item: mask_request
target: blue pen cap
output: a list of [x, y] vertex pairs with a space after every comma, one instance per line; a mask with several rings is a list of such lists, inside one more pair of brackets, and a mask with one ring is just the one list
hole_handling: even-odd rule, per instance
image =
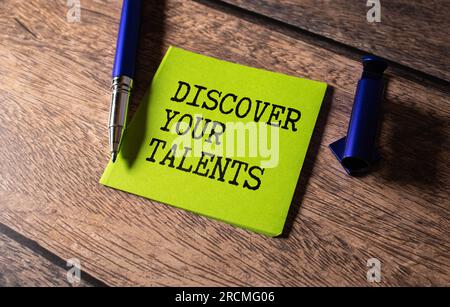
[[358, 83], [351, 116], [346, 136], [331, 144], [330, 148], [348, 174], [353, 175], [366, 172], [372, 164], [380, 158], [378, 153], [375, 148], [375, 143], [377, 134], [381, 103], [384, 91], [384, 83], [383, 74], [387, 67], [387, 63], [383, 60], [374, 56], [365, 56], [362, 60], [364, 68], [361, 78]]

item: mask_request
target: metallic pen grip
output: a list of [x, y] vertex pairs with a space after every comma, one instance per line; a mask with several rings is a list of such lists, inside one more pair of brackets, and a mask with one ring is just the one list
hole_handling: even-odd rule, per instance
[[133, 86], [133, 80], [130, 78], [125, 76], [121, 76], [113, 79], [111, 90], [112, 91], [111, 100], [110, 113], [109, 118], [109, 122], [110, 152], [117, 152], [119, 149], [121, 141], [123, 131], [125, 128], [127, 117], [127, 112]]

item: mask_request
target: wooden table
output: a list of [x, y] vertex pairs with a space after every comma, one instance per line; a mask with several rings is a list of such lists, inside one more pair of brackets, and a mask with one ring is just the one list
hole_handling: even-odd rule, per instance
[[[120, 1], [81, 0], [81, 23], [68, 23], [66, 1], [30, 0], [26, 1], [2, 0], [0, 4], [0, 98], [2, 109], [0, 117], [0, 285], [66, 285], [66, 259], [78, 258], [82, 268], [82, 285], [251, 285], [255, 286], [342, 285], [374, 285], [366, 280], [368, 258], [378, 258], [382, 265], [382, 285], [450, 285], [450, 210], [449, 193], [450, 173], [449, 36], [449, 1], [382, 1], [382, 23], [367, 23], [365, 1], [264, 0], [260, 1], [146, 1], [138, 63], [137, 90], [133, 103], [134, 111], [168, 46], [174, 45], [196, 52], [247, 65], [327, 82], [331, 89], [323, 107], [291, 208], [284, 235], [278, 238], [269, 238], [145, 199], [101, 186], [98, 181], [108, 159], [107, 128], [110, 75], [121, 5]], [[356, 84], [361, 72], [360, 57], [365, 51], [386, 57], [391, 62], [379, 144], [383, 159], [370, 175], [357, 178], [347, 177], [326, 146], [345, 134]]]

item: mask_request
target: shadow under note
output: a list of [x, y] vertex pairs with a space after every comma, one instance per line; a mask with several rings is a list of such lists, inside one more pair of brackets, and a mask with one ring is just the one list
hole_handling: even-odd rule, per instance
[[[156, 71], [164, 55], [163, 43], [165, 32], [165, 11], [166, 5], [165, 0], [145, 0], [142, 4], [142, 10], [140, 36], [136, 64], [136, 69], [134, 82], [135, 86], [128, 111], [128, 124], [132, 119], [139, 106], [142, 115], [146, 114], [147, 102], [140, 106], [141, 101], [144, 98]], [[133, 141], [125, 143], [128, 145], [124, 147], [120, 150], [129, 167], [133, 164], [140, 148], [145, 141], [146, 117], [138, 121], [140, 126], [136, 128], [133, 134]]]
[[311, 139], [301, 173], [296, 186], [294, 194], [288, 214], [283, 232], [278, 238], [288, 238], [293, 226], [295, 219], [299, 213], [302, 202], [306, 191], [306, 187], [312, 174], [313, 168], [322, 142], [323, 134], [328, 119], [328, 115], [330, 110], [334, 92], [334, 88], [332, 86], [328, 85], [327, 89], [321, 108], [316, 124], [316, 126]]

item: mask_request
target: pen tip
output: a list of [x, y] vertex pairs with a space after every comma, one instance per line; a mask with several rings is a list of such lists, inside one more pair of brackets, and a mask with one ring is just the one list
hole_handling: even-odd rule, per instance
[[113, 163], [115, 163], [117, 156], [117, 152], [112, 152], [111, 155], [111, 159]]

